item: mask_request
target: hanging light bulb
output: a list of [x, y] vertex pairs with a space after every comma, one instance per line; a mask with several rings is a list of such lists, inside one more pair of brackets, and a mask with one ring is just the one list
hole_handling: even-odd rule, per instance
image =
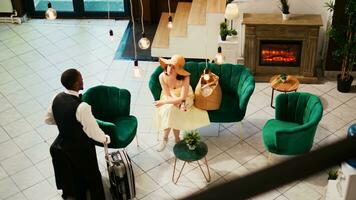
[[210, 70], [209, 69], [205, 69], [204, 72], [203, 78], [206, 82], [207, 81], [210, 79]]
[[113, 42], [115, 38], [114, 39], [114, 34], [112, 29], [110, 29], [109, 32], [109, 40]]
[[172, 16], [169, 16], [168, 21], [167, 27], [170, 29], [172, 29], [173, 25]]
[[220, 46], [218, 48], [218, 52], [215, 56], [215, 60], [214, 58], [216, 64], [220, 65], [224, 63], [225, 62], [225, 58], [223, 54], [222, 55], [222, 50]]
[[56, 10], [52, 8], [52, 6], [51, 2], [48, 2], [48, 8], [45, 13], [45, 15], [46, 19], [51, 20], [55, 20], [57, 18], [57, 14]]
[[141, 76], [141, 72], [139, 67], [138, 66], [138, 60], [135, 60], [134, 63], [133, 71], [135, 79], [136, 78], [140, 78]]
[[143, 37], [139, 40], [138, 44], [141, 49], [148, 49], [150, 45], [150, 40], [147, 38], [145, 33], [143, 31], [142, 36]]

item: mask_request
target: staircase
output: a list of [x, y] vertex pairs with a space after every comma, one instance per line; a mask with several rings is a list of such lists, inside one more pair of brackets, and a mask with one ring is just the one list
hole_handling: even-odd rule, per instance
[[151, 57], [170, 57], [175, 54], [179, 54], [187, 58], [193, 58], [202, 59], [206, 58], [211, 59], [215, 56], [218, 47], [219, 31], [219, 24], [224, 21], [224, 16], [226, 0], [194, 0], [191, 2], [179, 2], [176, 9], [176, 12], [171, 14], [173, 18], [173, 26], [172, 30], [167, 27], [169, 13], [162, 13], [151, 48]]

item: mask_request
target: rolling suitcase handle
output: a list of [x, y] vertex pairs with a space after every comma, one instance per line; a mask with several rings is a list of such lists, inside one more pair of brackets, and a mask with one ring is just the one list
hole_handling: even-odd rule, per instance
[[107, 166], [108, 176], [110, 173], [109, 169], [110, 167], [111, 165], [112, 167], [112, 162], [111, 162], [109, 153], [108, 152], [108, 145], [105, 141], [103, 144], [104, 144], [104, 148], [105, 158]]

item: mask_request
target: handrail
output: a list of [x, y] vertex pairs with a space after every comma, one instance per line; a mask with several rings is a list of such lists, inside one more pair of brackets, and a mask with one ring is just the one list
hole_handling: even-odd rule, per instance
[[308, 177], [316, 173], [339, 164], [344, 161], [350, 159], [355, 159], [356, 155], [356, 137], [351, 137], [320, 148], [303, 155], [294, 157], [258, 171], [219, 185], [214, 186], [209, 189], [199, 192], [185, 198], [187, 200], [202, 200], [229, 199], [240, 200], [250, 198], [276, 188], [300, 179]]

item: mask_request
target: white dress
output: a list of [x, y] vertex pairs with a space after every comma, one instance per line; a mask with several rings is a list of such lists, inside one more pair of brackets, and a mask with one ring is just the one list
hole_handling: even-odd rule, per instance
[[[209, 117], [207, 111], [194, 107], [194, 93], [191, 86], [189, 86], [189, 90], [188, 95], [185, 101], [186, 109], [188, 110], [184, 111], [172, 104], [165, 104], [157, 108], [156, 117], [156, 129], [161, 130], [171, 128], [184, 131], [188, 131], [196, 129], [205, 126], [209, 125], [210, 123]], [[182, 89], [182, 87], [179, 87], [170, 91], [172, 97], [179, 97]], [[163, 100], [167, 98], [162, 91], [160, 99]]]

